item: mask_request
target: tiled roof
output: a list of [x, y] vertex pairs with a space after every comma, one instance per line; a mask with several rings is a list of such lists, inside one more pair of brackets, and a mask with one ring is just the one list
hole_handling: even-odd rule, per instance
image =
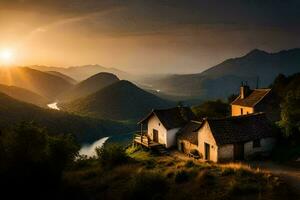
[[241, 98], [240, 96], [235, 99], [231, 104], [232, 105], [238, 105], [248, 107], [253, 107], [263, 99], [271, 90], [272, 89], [256, 89], [252, 91], [246, 98], [242, 99]]
[[184, 126], [188, 121], [195, 119], [195, 116], [189, 107], [173, 107], [175, 108], [166, 109], [154, 110], [147, 116], [142, 120], [138, 123], [143, 123], [148, 120], [151, 116], [156, 115], [159, 119], [165, 128], [168, 130], [175, 128], [179, 128]]
[[206, 119], [207, 124], [208, 123], [212, 133], [218, 145], [230, 144], [249, 141], [262, 138], [270, 137], [274, 136], [274, 130], [272, 126], [266, 117], [265, 113], [256, 113], [254, 114], [244, 115], [240, 116], [224, 118], [220, 119]]
[[198, 131], [201, 126], [202, 122], [198, 121], [191, 121], [185, 125], [178, 133], [178, 139], [186, 140], [193, 144], [198, 145]]

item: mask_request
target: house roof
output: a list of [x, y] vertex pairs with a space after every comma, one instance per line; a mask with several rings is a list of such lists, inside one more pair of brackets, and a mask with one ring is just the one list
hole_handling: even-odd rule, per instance
[[272, 126], [266, 117], [265, 113], [256, 113], [254, 114], [244, 115], [240, 116], [223, 118], [219, 119], [206, 119], [205, 121], [208, 123], [212, 133], [218, 145], [230, 144], [249, 141], [262, 138], [270, 137], [274, 136], [274, 131]]
[[182, 140], [186, 140], [193, 144], [198, 145], [198, 131], [200, 128], [202, 124], [202, 122], [200, 121], [191, 121], [187, 123], [183, 128], [179, 130], [177, 138]]
[[233, 105], [238, 105], [248, 107], [253, 107], [261, 101], [271, 90], [272, 89], [254, 89], [246, 98], [242, 99], [241, 100], [241, 96], [239, 96], [230, 104]]
[[148, 119], [154, 115], [157, 116], [160, 121], [167, 130], [173, 129], [174, 128], [178, 128], [183, 126], [189, 121], [195, 119], [195, 116], [189, 107], [173, 107], [175, 108], [165, 109], [153, 110], [143, 119], [139, 122], [139, 124], [149, 120]]

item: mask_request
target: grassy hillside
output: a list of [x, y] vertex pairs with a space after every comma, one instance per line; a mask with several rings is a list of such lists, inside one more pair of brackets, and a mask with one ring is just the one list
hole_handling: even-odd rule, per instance
[[60, 99], [64, 101], [68, 101], [77, 99], [91, 94], [96, 92], [101, 89], [118, 81], [119, 81], [119, 79], [116, 75], [109, 73], [102, 72], [92, 76], [85, 80], [79, 83], [72, 89], [64, 94]]
[[25, 102], [37, 105], [41, 107], [46, 107], [47, 103], [49, 103], [49, 100], [29, 90], [14, 86], [9, 86], [0, 84], [0, 92], [1, 92], [15, 99]]
[[73, 86], [69, 82], [61, 78], [51, 74], [28, 68], [18, 67], [13, 68], [0, 68], [0, 84], [11, 85], [24, 88], [39, 94], [49, 99], [55, 99], [57, 96], [71, 88]]
[[253, 50], [246, 55], [239, 58], [229, 59], [220, 64], [213, 67], [199, 74], [177, 75], [172, 75], [159, 81], [153, 81], [152, 83], [155, 88], [159, 89], [164, 93], [181, 95], [184, 96], [197, 96], [203, 99], [208, 99], [227, 98], [229, 95], [238, 91], [241, 81], [248, 81], [251, 87], [256, 87], [257, 77], [259, 77], [259, 87], [266, 87], [271, 84], [276, 76], [281, 73], [288, 75], [299, 72], [300, 70], [300, 49], [292, 49], [287, 51], [283, 51], [276, 53], [269, 53], [259, 50]]
[[85, 143], [92, 142], [102, 137], [117, 134], [123, 134], [129, 132], [132, 128], [119, 123], [113, 122], [114, 121], [96, 119], [78, 116], [58, 111], [45, 109], [29, 104], [16, 100], [0, 92], [0, 128], [3, 129], [14, 126], [14, 125], [23, 121], [33, 121], [49, 130], [49, 133], [55, 134], [60, 133], [65, 134], [69, 133], [75, 135], [80, 143]]
[[130, 82], [126, 81], [120, 81], [118, 82], [106, 87], [99, 91], [87, 97], [76, 100], [72, 102], [61, 105], [64, 110], [81, 114], [100, 118], [104, 118], [116, 120], [127, 120], [132, 119], [136, 120], [144, 116], [154, 108], [162, 108], [169, 107], [175, 105], [172, 102], [162, 99], [139, 88], [135, 85]]
[[[128, 149], [125, 155], [118, 148], [114, 147], [107, 150], [100, 151], [100, 158], [97, 160], [92, 159], [88, 160], [80, 160], [75, 164], [74, 168], [65, 172], [63, 182], [65, 194], [68, 198], [97, 199], [146, 199], [144, 200], [159, 199], [185, 200], [187, 199], [196, 200], [200, 199], [207, 200], [246, 199], [253, 200], [284, 199], [297, 199], [284, 182], [280, 178], [258, 169], [253, 169], [248, 166], [240, 164], [228, 164], [224, 165], [204, 163], [189, 159], [180, 154], [171, 154], [171, 156], [158, 156], [149, 152], [139, 150], [135, 148]], [[113, 155], [119, 159], [110, 159], [110, 155]]]

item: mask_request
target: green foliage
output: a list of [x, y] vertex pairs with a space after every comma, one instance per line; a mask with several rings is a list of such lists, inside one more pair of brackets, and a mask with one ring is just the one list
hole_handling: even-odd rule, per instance
[[104, 145], [100, 148], [97, 148], [96, 151], [98, 158], [99, 161], [102, 166], [106, 168], [110, 168], [113, 167], [126, 163], [128, 160], [129, 159], [124, 148], [120, 145], [116, 144], [106, 144], [108, 145]]
[[128, 193], [128, 199], [137, 199], [139, 200], [143, 199], [147, 200], [154, 199], [163, 199], [164, 195], [168, 190], [168, 185], [165, 178], [159, 174], [157, 173], [152, 173], [149, 172], [145, 173], [141, 173], [134, 176], [128, 185], [129, 185], [129, 190], [125, 193]]
[[300, 90], [298, 91], [289, 91], [285, 99], [284, 103], [282, 103], [281, 108], [282, 106], [281, 115], [281, 122], [280, 120], [279, 125], [283, 130], [283, 131], [286, 137], [290, 136], [294, 134], [299, 134], [300, 130]]
[[229, 104], [225, 103], [220, 100], [215, 100], [217, 101], [207, 101], [198, 106], [194, 106], [192, 109], [196, 116], [200, 118], [207, 117], [224, 117], [228, 115], [229, 113]]
[[35, 188], [40, 192], [47, 190], [53, 189], [59, 185], [60, 183], [62, 172], [70, 163], [72, 163], [78, 153], [79, 147], [70, 136], [61, 136], [57, 137], [53, 136], [49, 136], [46, 130], [39, 127], [32, 123], [21, 123], [14, 128], [3, 132], [0, 137], [0, 177], [7, 189], [11, 189], [13, 187], [17, 189]]

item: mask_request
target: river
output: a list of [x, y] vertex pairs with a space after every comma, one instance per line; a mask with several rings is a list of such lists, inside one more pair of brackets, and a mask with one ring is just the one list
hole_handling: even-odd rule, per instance
[[59, 103], [55, 102], [54, 103], [48, 104], [46, 105], [50, 108], [56, 110], [60, 110], [60, 108], [56, 105]]
[[104, 144], [109, 138], [110, 137], [105, 137], [103, 138], [102, 138], [89, 145], [83, 145], [79, 152], [80, 155], [85, 155], [89, 157], [97, 156], [96, 155], [96, 148], [102, 147]]

